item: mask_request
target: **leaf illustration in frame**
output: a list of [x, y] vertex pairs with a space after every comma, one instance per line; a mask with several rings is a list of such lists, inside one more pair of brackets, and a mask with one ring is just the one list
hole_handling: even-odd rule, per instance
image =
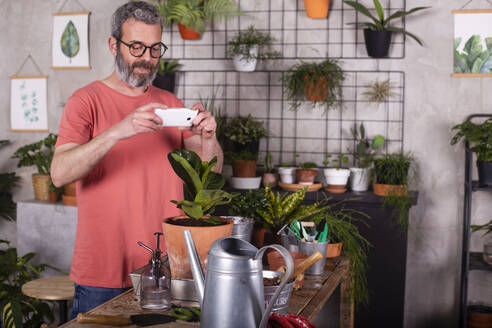
[[80, 49], [80, 42], [78, 33], [76, 28], [72, 21], [70, 20], [64, 30], [61, 37], [61, 49], [64, 55], [68, 57], [71, 63], [71, 58], [75, 57], [78, 53]]

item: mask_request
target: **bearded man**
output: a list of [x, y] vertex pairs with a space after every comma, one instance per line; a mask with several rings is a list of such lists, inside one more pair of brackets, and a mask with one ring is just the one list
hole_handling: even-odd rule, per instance
[[75, 317], [79, 312], [85, 312], [123, 292], [131, 286], [129, 273], [146, 264], [149, 258], [148, 252], [137, 245], [137, 241], [142, 241], [148, 245], [154, 245], [154, 232], [162, 231], [161, 223], [163, 218], [182, 214], [169, 200], [183, 199], [182, 183], [172, 170], [166, 155], [175, 148], [184, 148], [194, 151], [205, 161], [218, 156], [217, 172], [221, 170], [223, 155], [215, 136], [216, 122], [212, 115], [198, 103], [192, 107], [200, 112], [194, 119], [192, 129], [184, 130], [173, 127], [162, 127], [162, 119], [153, 112], [157, 108], [184, 107], [182, 102], [169, 92], [153, 87], [151, 83], [156, 74], [159, 61], [167, 48], [161, 40], [162, 32], [162, 20], [156, 8], [144, 2], [130, 2], [118, 8], [112, 16], [111, 36], [108, 41], [109, 48], [115, 59], [115, 71], [106, 79], [94, 82], [78, 90], [68, 99], [60, 122], [58, 139], [51, 167], [51, 177], [55, 186], [61, 186], [76, 181], [78, 212], [77, 232], [69, 278], [75, 282], [74, 303], [71, 318]]

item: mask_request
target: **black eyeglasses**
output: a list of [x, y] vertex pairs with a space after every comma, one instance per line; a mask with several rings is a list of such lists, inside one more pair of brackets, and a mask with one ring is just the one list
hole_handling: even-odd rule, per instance
[[147, 49], [149, 49], [151, 57], [155, 58], [159, 58], [162, 57], [168, 48], [164, 43], [160, 42], [154, 44], [150, 46], [146, 46], [141, 42], [136, 41], [129, 44], [125, 42], [120, 39], [117, 38], [115, 39], [128, 47], [131, 55], [135, 57], [140, 57], [144, 55]]

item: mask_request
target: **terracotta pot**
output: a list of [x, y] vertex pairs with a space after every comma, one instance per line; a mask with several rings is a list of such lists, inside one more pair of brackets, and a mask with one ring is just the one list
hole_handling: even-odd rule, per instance
[[317, 176], [318, 171], [314, 169], [296, 169], [296, 178], [298, 183], [301, 184], [313, 184], [316, 176]]
[[[305, 95], [306, 99], [312, 102], [317, 101], [322, 101], [327, 95], [327, 86], [326, 79], [325, 77], [321, 77], [317, 80], [311, 81], [307, 87], [304, 90]], [[306, 76], [305, 79], [306, 80], [310, 79], [310, 77]]]
[[340, 242], [338, 243], [328, 244], [327, 248], [326, 257], [327, 258], [332, 258], [340, 256], [341, 254], [343, 243], [344, 242]]
[[69, 206], [77, 206], [77, 201], [76, 196], [74, 196], [62, 195], [62, 200], [64, 205]]
[[467, 328], [488, 328], [492, 327], [492, 309], [490, 306], [480, 305], [469, 305], [467, 311], [468, 311], [467, 316]]
[[163, 233], [171, 270], [171, 277], [176, 278], [193, 279], [186, 247], [183, 235], [183, 230], [190, 230], [200, 259], [202, 268], [206, 273], [206, 261], [208, 256], [208, 252], [213, 242], [220, 238], [231, 236], [233, 227], [233, 219], [220, 218], [228, 224], [224, 225], [205, 227], [180, 226], [167, 223], [168, 220], [174, 220], [188, 217], [184, 216], [178, 216], [169, 218], [163, 220]]
[[406, 185], [390, 185], [373, 183], [373, 190], [375, 195], [386, 197], [387, 196], [406, 196], [408, 191], [408, 186]]
[[58, 192], [54, 191], [49, 191], [49, 201], [52, 203], [57, 203], [59, 199], [59, 195]]
[[337, 194], [345, 193], [347, 190], [346, 185], [333, 185], [329, 184], [325, 189], [327, 192]]
[[305, 7], [307, 16], [310, 18], [327, 18], [330, 2], [329, 0], [304, 0]]
[[251, 242], [255, 247], [259, 248], [263, 247], [264, 243], [265, 233], [266, 233], [266, 229], [260, 226], [256, 226], [256, 224], [253, 229], [252, 238], [252, 242]]
[[256, 160], [234, 160], [233, 163], [233, 176], [236, 177], [255, 177], [256, 175]]
[[278, 183], [279, 178], [279, 174], [277, 173], [264, 173], [263, 175], [262, 182], [264, 187], [268, 186], [269, 185], [272, 187], [276, 187]]
[[183, 25], [178, 23], [178, 28], [182, 39], [187, 40], [195, 40], [200, 38], [201, 37], [200, 33], [197, 32]]
[[76, 187], [75, 182], [73, 182], [64, 186], [64, 195], [71, 196], [76, 196]]
[[[269, 265], [269, 269], [273, 271], [275, 271], [282, 266], [285, 266], [286, 264], [284, 259], [278, 251], [272, 249], [272, 250], [268, 251], [267, 254], [267, 260]], [[309, 256], [308, 255], [304, 253], [300, 252], [292, 252], [292, 251], [288, 253], [290, 253], [292, 257], [294, 262], [294, 266], [296, 266]]]
[[43, 201], [49, 201], [49, 188], [51, 184], [51, 179], [49, 175], [33, 174], [32, 177], [32, 181], [34, 192], [35, 199]]

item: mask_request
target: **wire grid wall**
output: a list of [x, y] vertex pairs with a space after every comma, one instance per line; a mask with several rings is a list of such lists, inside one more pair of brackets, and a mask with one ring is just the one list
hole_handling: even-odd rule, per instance
[[[321, 59], [327, 56], [337, 58], [355, 59], [360, 58], [369, 58], [365, 49], [363, 30], [348, 23], [359, 22], [367, 22], [371, 20], [359, 13], [341, 1], [332, 1], [330, 10], [327, 19], [311, 19], [306, 16], [303, 0], [237, 0], [245, 15], [232, 18], [225, 22], [209, 24], [199, 40], [182, 40], [175, 24], [164, 30], [163, 37], [164, 42], [170, 47], [166, 57], [185, 59], [227, 59], [227, 42], [240, 30], [244, 30], [250, 25], [254, 25], [257, 30], [269, 33], [277, 39], [272, 48], [280, 52], [283, 59]], [[405, 58], [405, 36], [401, 33], [393, 33], [390, 49], [389, 58]], [[388, 0], [383, 2], [385, 14], [393, 13], [398, 10], [406, 10], [406, 0]], [[357, 0], [364, 5], [375, 15], [373, 0]], [[404, 19], [394, 21], [394, 27], [405, 27]]]
[[[304, 101], [297, 110], [291, 110], [289, 102], [283, 96], [281, 80], [284, 71], [258, 71], [250, 73], [222, 70], [224, 71], [194, 71], [180, 72], [178, 77], [177, 96], [190, 108], [194, 103], [215, 97], [215, 109], [207, 108], [216, 114], [218, 109], [228, 118], [251, 115], [257, 120], [263, 121], [270, 134], [268, 138], [262, 139], [260, 143], [260, 161], [270, 151], [274, 164], [296, 165], [302, 162], [311, 161], [321, 166], [330, 154], [334, 159], [340, 152], [349, 156], [349, 163], [353, 163], [352, 152], [355, 146], [355, 141], [351, 133], [354, 124], [363, 123], [369, 140], [379, 134], [385, 137], [386, 141], [383, 153], [403, 152], [404, 106], [405, 74], [401, 71], [345, 71], [346, 77], [342, 87], [343, 95], [343, 105], [339, 108], [331, 109], [321, 106], [313, 108], [310, 102]], [[368, 90], [368, 86], [376, 81], [383, 82], [387, 80], [391, 83], [393, 96], [380, 104], [369, 102], [364, 94]]]

